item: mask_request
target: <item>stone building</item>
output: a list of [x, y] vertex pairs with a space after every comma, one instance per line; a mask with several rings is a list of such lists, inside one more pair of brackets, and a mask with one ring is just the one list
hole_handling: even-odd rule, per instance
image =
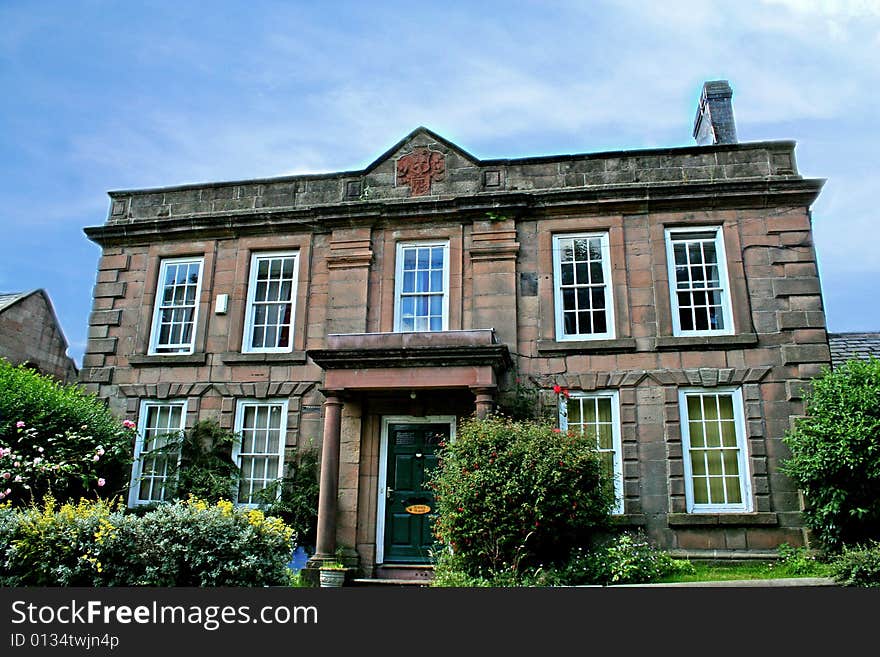
[[78, 378], [78, 370], [74, 361], [67, 355], [68, 343], [65, 337], [47, 292], [41, 288], [30, 292], [12, 293], [0, 293], [0, 357], [16, 365], [25, 364], [39, 373], [52, 376], [62, 383], [75, 383]]
[[[644, 529], [661, 547], [694, 555], [760, 553], [804, 541], [799, 492], [778, 470], [790, 418], [802, 412], [803, 384], [830, 360], [809, 212], [824, 182], [798, 175], [794, 141], [736, 142], [730, 87], [722, 81], [705, 84], [693, 132], [697, 146], [507, 159], [480, 159], [426, 128], [416, 129], [361, 171], [111, 192], [107, 222], [85, 231], [102, 248], [82, 380], [140, 428], [130, 504], [161, 500], [164, 465], [148, 455], [157, 435], [211, 416], [244, 435], [237, 457], [246, 475], [238, 503], [252, 503], [254, 492], [281, 473], [284, 455], [301, 445], [320, 445], [322, 461], [317, 560], [343, 547], [365, 576], [387, 576], [395, 567], [427, 562], [432, 499], [419, 485], [440, 440], [454, 437], [459, 418], [491, 412], [518, 378], [536, 387], [544, 408], [558, 409], [559, 424], [593, 436], [614, 474], [619, 498], [615, 522]], [[560, 402], [553, 386], [567, 390]]]

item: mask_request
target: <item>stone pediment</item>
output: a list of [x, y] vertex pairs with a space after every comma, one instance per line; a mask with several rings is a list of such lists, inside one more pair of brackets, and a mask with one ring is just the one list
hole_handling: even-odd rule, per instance
[[414, 197], [458, 193], [456, 182], [467, 180], [479, 181], [479, 164], [477, 158], [425, 127], [420, 127], [414, 130], [365, 168], [364, 173], [362, 197], [369, 199], [371, 195], [383, 197]]

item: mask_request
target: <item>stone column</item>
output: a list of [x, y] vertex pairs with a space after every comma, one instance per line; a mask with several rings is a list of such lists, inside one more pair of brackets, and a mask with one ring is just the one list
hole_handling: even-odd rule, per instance
[[494, 386], [490, 387], [474, 387], [470, 389], [475, 396], [475, 407], [477, 417], [481, 419], [490, 414], [494, 409], [495, 392], [496, 388]]
[[333, 558], [336, 547], [336, 524], [340, 447], [341, 419], [343, 402], [339, 391], [325, 391], [322, 449], [315, 558], [320, 559]]

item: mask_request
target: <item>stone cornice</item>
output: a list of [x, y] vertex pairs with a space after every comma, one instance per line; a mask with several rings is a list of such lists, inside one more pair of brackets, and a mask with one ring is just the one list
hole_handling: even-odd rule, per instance
[[519, 191], [483, 192], [460, 196], [444, 196], [347, 202], [299, 208], [286, 207], [233, 210], [113, 223], [84, 229], [87, 237], [102, 246], [111, 246], [186, 239], [297, 232], [326, 232], [337, 226], [366, 226], [400, 219], [426, 221], [462, 221], [484, 216], [488, 212], [503, 212], [518, 218], [548, 216], [572, 212], [642, 214], [654, 211], [790, 206], [810, 206], [824, 185], [824, 179], [806, 179], [793, 176], [682, 183], [643, 183]]

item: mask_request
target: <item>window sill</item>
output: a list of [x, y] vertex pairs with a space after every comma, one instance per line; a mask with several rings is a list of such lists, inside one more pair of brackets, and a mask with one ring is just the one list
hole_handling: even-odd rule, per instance
[[305, 351], [293, 351], [291, 352], [253, 353], [231, 352], [225, 352], [220, 355], [220, 360], [224, 363], [230, 364], [243, 363], [304, 364], [306, 361], [306, 355]]
[[718, 526], [778, 526], [778, 518], [776, 513], [770, 512], [733, 512], [729, 513], [672, 513], [667, 516], [668, 527], [695, 527]]
[[758, 338], [755, 333], [741, 333], [743, 334], [727, 335], [687, 336], [667, 336], [655, 338], [655, 349], [662, 351], [714, 348], [719, 349], [733, 349], [757, 344]]
[[647, 524], [647, 519], [645, 514], [613, 514], [611, 517], [611, 524], [615, 526], [643, 526]]
[[619, 338], [615, 339], [589, 340], [558, 341], [554, 340], [537, 340], [537, 350], [540, 354], [589, 353], [607, 353], [636, 351], [636, 342], [634, 338]]
[[128, 356], [128, 361], [131, 366], [158, 365], [168, 366], [181, 365], [205, 365], [207, 356], [205, 352], [198, 352], [193, 354], [166, 354], [146, 355], [142, 354], [132, 355]]

